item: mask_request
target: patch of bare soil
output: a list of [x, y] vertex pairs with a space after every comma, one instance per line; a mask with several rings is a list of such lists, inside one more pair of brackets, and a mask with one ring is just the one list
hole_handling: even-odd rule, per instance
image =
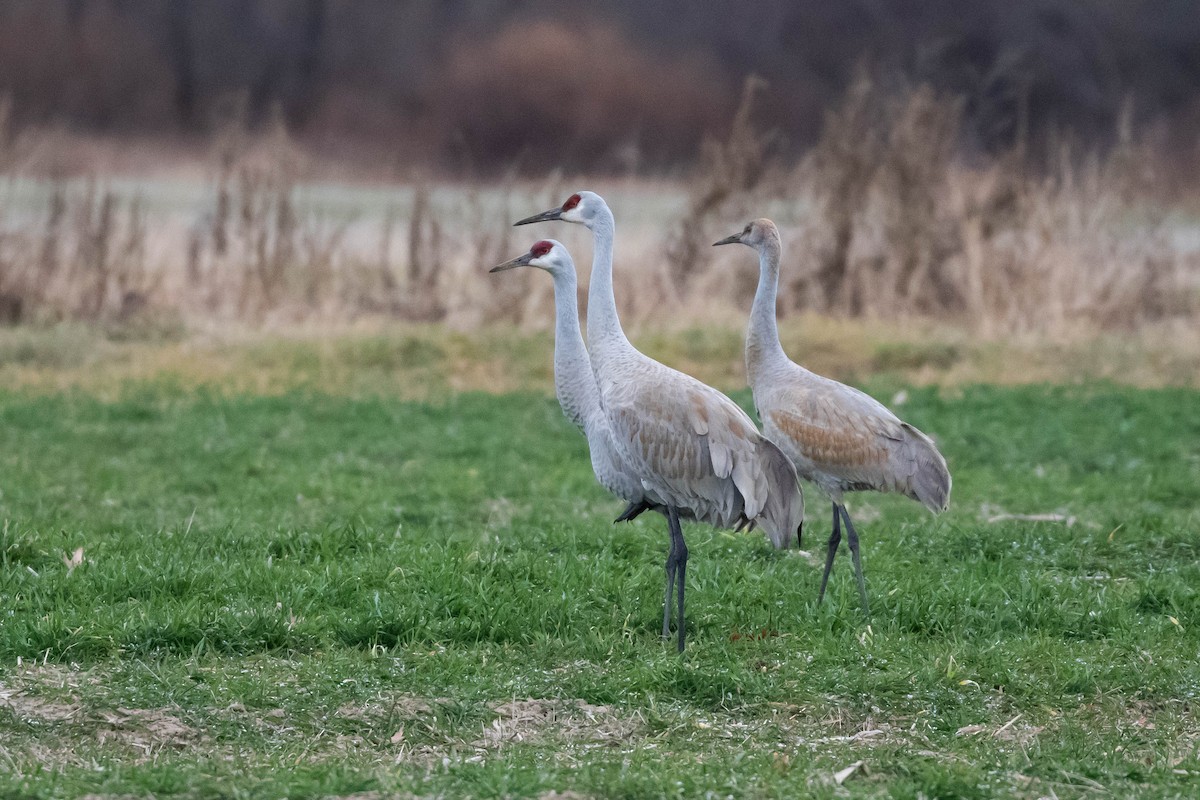
[[581, 700], [528, 700], [513, 700], [493, 707], [498, 716], [483, 732], [483, 736], [472, 744], [477, 747], [493, 749], [511, 742], [536, 742], [552, 739], [575, 741], [614, 742], [625, 739], [642, 726], [641, 718], [620, 716], [609, 706], [589, 704]]
[[377, 700], [366, 704], [346, 703], [334, 712], [334, 716], [342, 718], [367, 721], [376, 721], [385, 716], [393, 716], [419, 718], [435, 713], [437, 707], [451, 703], [447, 698], [421, 698], [409, 695], [383, 696]]
[[163, 748], [181, 749], [203, 740], [202, 734], [164, 709], [140, 709], [119, 708], [109, 711], [101, 711], [97, 715], [96, 737], [100, 743], [114, 742], [141, 751], [146, 757]]
[[83, 706], [77, 702], [61, 702], [49, 700], [27, 693], [23, 690], [0, 687], [0, 708], [6, 709], [17, 719], [34, 724], [57, 723], [69, 722], [80, 718], [83, 714]]
[[50, 740], [65, 739], [77, 742], [83, 739], [92, 739], [100, 745], [112, 745], [133, 750], [138, 761], [146, 759], [164, 748], [179, 749], [201, 742], [204, 738], [201, 733], [185, 723], [168, 709], [135, 709], [119, 707], [114, 710], [92, 710], [72, 694], [64, 699], [50, 699], [40, 696], [36, 689], [39, 683], [57, 687], [76, 686], [55, 673], [53, 682], [45, 683], [46, 674], [36, 674], [20, 688], [0, 686], [0, 709], [6, 710], [18, 719], [34, 726], [53, 728], [30, 743], [26, 750], [31, 755], [42, 749], [63, 752], [48, 763], [70, 763], [72, 748], [59, 748]]
[[[586, 704], [583, 700], [525, 699], [492, 705], [497, 716], [469, 746], [481, 750], [493, 750], [510, 742], [530, 742], [550, 739], [576, 741], [606, 741], [623, 739], [642, 725], [641, 719], [621, 716], [611, 706]], [[366, 704], [349, 703], [336, 710], [334, 716], [376, 724], [398, 720], [428, 723], [440, 708], [451, 703], [447, 698], [383, 697]], [[402, 744], [404, 738], [402, 727], [392, 737], [392, 744]]]
[[[549, 742], [582, 745], [585, 749], [593, 747], [620, 746], [645, 725], [640, 715], [626, 715], [609, 706], [590, 704], [582, 700], [527, 699], [509, 701], [491, 706], [497, 717], [484, 726], [477, 737], [468, 741], [461, 740], [430, 745], [426, 744], [413, 745], [406, 741], [404, 727], [399, 728], [390, 739], [396, 747], [394, 759], [398, 763], [419, 764], [431, 768], [457, 761], [482, 762], [495, 752], [513, 744], [544, 744]], [[544, 797], [576, 800], [584, 796], [569, 792], [556, 794], [550, 793]]]

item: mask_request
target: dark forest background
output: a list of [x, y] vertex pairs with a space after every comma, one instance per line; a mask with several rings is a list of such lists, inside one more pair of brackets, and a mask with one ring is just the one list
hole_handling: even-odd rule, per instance
[[234, 115], [251, 127], [282, 117], [292, 134], [316, 150], [343, 157], [383, 149], [401, 163], [432, 165], [447, 172], [556, 166], [613, 172], [670, 170], [692, 160], [704, 135], [728, 128], [746, 75], [757, 74], [768, 81], [758, 112], [764, 125], [779, 130], [788, 149], [802, 152], [819, 137], [826, 112], [864, 70], [885, 87], [925, 85], [963, 99], [963, 149], [983, 153], [1075, 137], [1089, 147], [1111, 144], [1128, 126], [1157, 131], [1163, 150], [1195, 147], [1200, 123], [1200, 4], [1191, 0], [1012, 0], [990, 3], [955, 0], [759, 0], [755, 2], [631, 0], [584, 4], [528, 0], [422, 2], [399, 0], [0, 0], [0, 95], [8, 96], [17, 124], [58, 125], [86, 134], [203, 137]]

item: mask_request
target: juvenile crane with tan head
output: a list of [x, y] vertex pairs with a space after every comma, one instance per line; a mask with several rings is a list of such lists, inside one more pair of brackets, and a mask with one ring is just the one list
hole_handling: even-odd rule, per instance
[[746, 225], [743, 231], [716, 242], [714, 246], [741, 242], [759, 253], [760, 274], [746, 335], [746, 364], [748, 378], [764, 433], [790, 457], [800, 476], [818, 485], [832, 499], [833, 527], [828, 544], [818, 603], [823, 599], [844, 522], [864, 613], [869, 614], [858, 537], [842, 499], [845, 492], [866, 490], [897, 492], [920, 502], [935, 513], [947, 509], [952, 481], [945, 461], [930, 437], [900, 419], [877, 401], [857, 389], [813, 373], [786, 358], [777, 330], [776, 310], [781, 244], [778, 230], [770, 219], [758, 219]]
[[661, 507], [667, 518], [671, 544], [666, 564], [663, 636], [668, 638], [673, 589], [678, 599], [678, 649], [683, 651], [685, 640], [684, 595], [688, 553], [679, 521], [689, 517], [721, 527], [734, 527], [749, 519], [762, 528], [776, 547], [787, 547], [803, 520], [803, 502], [795, 469], [781, 450], [762, 436], [746, 413], [724, 394], [637, 351], [625, 336], [618, 317], [612, 283], [612, 259], [615, 224], [611, 210], [600, 196], [588, 191], [574, 194], [561, 206], [525, 219], [515, 224], [559, 220], [581, 224], [593, 232], [594, 256], [588, 304], [588, 347], [602, 410], [610, 426], [615, 447], [641, 484], [652, 507]]

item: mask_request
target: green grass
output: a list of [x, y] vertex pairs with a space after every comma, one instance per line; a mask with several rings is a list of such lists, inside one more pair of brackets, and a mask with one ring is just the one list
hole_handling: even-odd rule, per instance
[[[620, 504], [594, 485], [583, 440], [542, 395], [453, 395], [436, 404], [294, 392], [270, 397], [184, 391], [175, 384], [141, 383], [106, 401], [82, 392], [0, 394], [0, 796], [316, 797], [329, 795], [534, 796], [555, 790], [587, 796], [922, 797], [1194, 797], [1200, 776], [1200, 420], [1198, 392], [1111, 387], [910, 389], [902, 416], [938, 437], [956, 476], [951, 511], [936, 519], [902, 498], [854, 496], [873, 611], [869, 627], [861, 615], [847, 557], [839, 559], [826, 605], [814, 604], [830, 510], [812, 489], [803, 552], [773, 553], [762, 538], [689, 526], [689, 650], [681, 657], [659, 639], [666, 533], [659, 517], [613, 527]], [[988, 519], [994, 515], [1051, 512], [1074, 518], [1073, 524]], [[839, 786], [833, 774], [860, 760], [863, 765]], [[355, 357], [387, 366], [389, 353], [362, 352]]]

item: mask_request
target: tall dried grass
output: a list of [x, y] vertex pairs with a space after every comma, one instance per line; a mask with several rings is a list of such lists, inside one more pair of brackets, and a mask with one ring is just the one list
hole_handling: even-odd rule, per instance
[[666, 243], [665, 252], [669, 285], [678, 293], [685, 293], [696, 277], [709, 269], [712, 258], [706, 234], [716, 220], [728, 216], [732, 210], [748, 207], [750, 198], [770, 194], [773, 187], [766, 185], [780, 174], [779, 163], [772, 158], [772, 146], [779, 138], [775, 132], [763, 132], [754, 121], [755, 106], [767, 84], [757, 76], [749, 76], [744, 85], [741, 99], [726, 139], [707, 138], [702, 145], [697, 175], [689, 189], [687, 210], [676, 224]]
[[33, 224], [0, 234], [0, 321], [8, 323], [70, 320], [125, 320], [143, 310], [153, 299], [161, 278], [146, 266], [146, 215], [139, 200], [121, 201], [113, 192], [90, 182], [70, 190], [60, 183], [53, 188], [44, 215]]
[[[1105, 157], [1077, 153], [1065, 145], [1038, 170], [1019, 151], [987, 160], [961, 156], [962, 102], [919, 86], [903, 92], [885, 91], [864, 72], [825, 121], [824, 137], [800, 164], [786, 164], [777, 156], [776, 137], [754, 124], [762, 83], [750, 79], [726, 137], [706, 141], [694, 177], [683, 186], [647, 179], [611, 185], [621, 231], [618, 299], [629, 322], [659, 327], [671, 321], [715, 323], [742, 319], [757, 276], [745, 254], [707, 246], [755, 216], [773, 216], [786, 236], [782, 313], [809, 310], [846, 317], [935, 317], [985, 333], [1053, 332], [1072, 325], [1118, 330], [1163, 320], [1200, 318], [1200, 251], [1179, 245], [1177, 210], [1156, 197], [1158, 159], [1131, 132]], [[558, 236], [575, 248], [583, 282], [587, 279], [586, 235], [568, 226], [513, 232], [511, 220], [561, 202], [569, 190], [586, 185], [554, 175], [541, 187], [513, 182], [457, 188], [421, 180], [386, 191], [386, 210], [343, 204], [335, 211], [310, 201], [309, 162], [281, 124], [255, 137], [234, 119], [214, 140], [203, 209], [163, 214], [96, 177], [52, 181], [39, 209], [20, 208], [6, 189], [25, 177], [29, 138], [14, 130], [0, 101], [0, 322], [119, 321], [150, 313], [174, 315], [185, 321], [269, 322], [383, 316], [469, 328], [497, 323], [548, 325], [549, 284], [524, 271], [489, 280], [484, 268], [517, 254], [537, 236]]]
[[[1052, 332], [1077, 323], [1105, 329], [1134, 327], [1147, 322], [1200, 316], [1200, 253], [1177, 245], [1175, 212], [1154, 194], [1160, 162], [1150, 148], [1128, 133], [1110, 154], [1080, 156], [1065, 142], [1042, 169], [1032, 169], [1020, 149], [979, 163], [959, 156], [962, 101], [921, 86], [901, 93], [885, 92], [862, 72], [840, 107], [830, 112], [819, 144], [789, 175], [785, 220], [784, 310], [812, 309], [838, 315], [883, 318], [929, 316], [958, 320], [984, 333]], [[755, 199], [765, 208], [775, 199], [775, 192], [758, 192]], [[702, 216], [712, 218], [727, 212], [705, 206]], [[728, 204], [744, 208], [746, 200], [731, 194]], [[695, 197], [711, 197], [702, 183]]]

